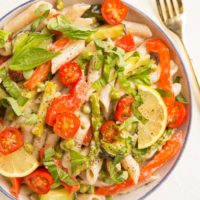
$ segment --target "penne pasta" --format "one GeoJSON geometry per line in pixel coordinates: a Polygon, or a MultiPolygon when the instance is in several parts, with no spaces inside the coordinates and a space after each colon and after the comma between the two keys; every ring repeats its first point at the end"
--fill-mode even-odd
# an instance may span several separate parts
{"type": "Polygon", "coordinates": [[[35,12],[40,6],[44,6],[46,9],[50,9],[54,6],[53,5],[47,2],[43,1],[40,1],[33,4],[25,10],[16,16],[3,27],[5,31],[6,30],[9,31],[13,33],[17,33],[18,32],[22,29],[24,28],[35,20],[42,15],[42,13],[38,14],[35,12]]]}

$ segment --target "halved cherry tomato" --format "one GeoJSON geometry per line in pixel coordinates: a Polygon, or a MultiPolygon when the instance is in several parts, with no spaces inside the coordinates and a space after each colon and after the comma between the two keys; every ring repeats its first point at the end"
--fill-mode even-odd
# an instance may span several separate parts
{"type": "Polygon", "coordinates": [[[183,124],[186,118],[187,114],[185,106],[181,103],[177,101],[175,101],[174,105],[170,113],[169,112],[168,121],[168,127],[171,128],[177,128],[183,124]]]}
{"type": "Polygon", "coordinates": [[[34,90],[37,86],[37,85],[45,80],[50,72],[51,72],[51,62],[47,62],[36,68],[32,75],[30,79],[25,82],[24,85],[27,89],[32,90],[34,90]]]}
{"type": "Polygon", "coordinates": [[[133,51],[135,48],[135,44],[133,36],[130,34],[124,36],[123,37],[116,41],[116,46],[117,46],[125,50],[126,51],[133,51]]]}
{"type": "Polygon", "coordinates": [[[9,154],[16,151],[17,150],[21,147],[22,147],[24,143],[23,141],[23,137],[21,133],[18,129],[14,128],[5,128],[0,134],[0,153],[4,154],[5,155],[9,154]]]}
{"type": "Polygon", "coordinates": [[[102,5],[102,6],[101,10],[103,18],[107,21],[108,24],[113,25],[117,25],[121,23],[126,17],[128,13],[128,7],[125,5],[119,0],[105,0],[102,5]]]}
{"type": "Polygon", "coordinates": [[[64,47],[70,43],[70,39],[63,36],[61,37],[53,43],[52,48],[51,46],[50,50],[55,51],[59,51],[63,49],[64,47]]]}
{"type": "Polygon", "coordinates": [[[116,123],[113,121],[107,121],[101,126],[100,130],[100,134],[101,132],[104,141],[109,143],[113,143],[116,139],[118,135],[118,130],[116,126],[116,123]]]}
{"type": "Polygon", "coordinates": [[[20,190],[21,184],[23,180],[22,178],[11,178],[11,182],[12,186],[10,190],[11,194],[12,194],[17,198],[19,194],[20,190]]]}
{"type": "Polygon", "coordinates": [[[63,95],[53,100],[53,101],[49,107],[47,111],[46,119],[46,123],[50,126],[53,126],[55,124],[56,120],[56,116],[59,114],[69,112],[67,113],[71,112],[72,113],[76,111],[79,107],[80,101],[75,98],[71,95],[63,95]]]}
{"type": "Polygon", "coordinates": [[[45,194],[49,192],[51,186],[54,182],[53,178],[47,170],[43,168],[40,168],[38,169],[26,177],[25,176],[25,181],[27,185],[31,188],[32,191],[38,194],[45,194]]]}
{"type": "Polygon", "coordinates": [[[118,103],[114,114],[116,119],[121,122],[122,122],[128,118],[132,115],[132,110],[131,106],[134,102],[134,99],[131,97],[122,97],[124,98],[120,99],[118,103]]]}
{"type": "Polygon", "coordinates": [[[0,54],[0,65],[1,65],[8,60],[11,56],[1,56],[0,54]]]}
{"type": "MultiPolygon", "coordinates": [[[[156,154],[150,162],[145,166],[142,168],[138,184],[144,181],[151,176],[152,176],[153,173],[161,167],[167,162],[171,159],[178,153],[181,148],[183,144],[184,133],[181,131],[173,135],[173,136],[164,146],[162,150],[156,154]]],[[[99,195],[114,195],[125,190],[126,190],[135,185],[134,181],[129,177],[125,182],[119,184],[115,184],[111,186],[105,187],[100,187],[96,189],[95,193],[99,195]]]]}
{"type": "Polygon", "coordinates": [[[93,137],[93,132],[92,127],[90,127],[83,141],[83,145],[88,146],[89,146],[93,137]]]}
{"type": "Polygon", "coordinates": [[[171,97],[165,97],[164,100],[168,108],[168,112],[170,112],[173,106],[175,99],[172,89],[172,86],[170,80],[170,53],[168,48],[161,40],[151,39],[152,40],[147,40],[146,44],[146,48],[148,52],[153,52],[158,54],[159,56],[160,65],[161,69],[161,73],[159,81],[159,86],[161,89],[169,91],[171,95],[169,96],[171,97]]]}
{"type": "MultiPolygon", "coordinates": [[[[63,182],[62,183],[62,184],[69,194],[71,194],[77,192],[80,188],[80,184],[74,185],[69,185],[63,182]]],[[[75,181],[77,179],[74,177],[70,178],[75,181]]]]}
{"type": "Polygon", "coordinates": [[[54,132],[59,136],[65,139],[72,138],[73,138],[79,128],[80,124],[80,122],[79,118],[75,115],[71,113],[63,113],[56,116],[56,122],[54,126],[54,132]]]}
{"type": "Polygon", "coordinates": [[[67,63],[66,63],[60,67],[59,73],[60,77],[60,80],[63,85],[68,86],[74,84],[78,81],[79,81],[82,75],[82,71],[79,65],[75,62],[69,62],[67,63]]]}

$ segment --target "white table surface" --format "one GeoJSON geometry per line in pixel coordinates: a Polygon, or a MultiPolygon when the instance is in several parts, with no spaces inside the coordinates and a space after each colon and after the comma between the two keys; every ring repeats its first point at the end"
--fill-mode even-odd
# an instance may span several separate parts
{"type": "MultiPolygon", "coordinates": [[[[147,197],[146,196],[145,200],[200,200],[200,104],[198,108],[198,103],[193,80],[190,71],[188,67],[187,71],[190,80],[192,92],[193,102],[193,108],[192,123],[190,133],[186,147],[182,156],[176,167],[173,172],[164,182],[161,186],[147,197]]],[[[199,48],[200,44],[200,27],[199,23],[200,17],[200,0],[183,0],[185,5],[186,12],[184,21],[185,25],[184,33],[186,44],[193,62],[199,78],[200,78],[200,52],[199,48]]],[[[164,28],[159,19],[158,14],[156,9],[155,0],[125,0],[130,3],[142,10],[161,26],[163,28],[164,28]]],[[[28,0],[0,0],[0,16],[2,16],[9,11],[15,7],[27,1],[28,0]]],[[[185,60],[185,56],[183,51],[178,40],[172,33],[167,34],[171,37],[182,53],[182,56],[185,60]]],[[[0,194],[0,200],[6,200],[8,199],[0,194]]]]}

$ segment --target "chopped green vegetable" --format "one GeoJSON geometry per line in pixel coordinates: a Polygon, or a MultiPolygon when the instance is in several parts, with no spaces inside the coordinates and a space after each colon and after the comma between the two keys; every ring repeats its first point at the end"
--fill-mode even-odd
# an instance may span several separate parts
{"type": "Polygon", "coordinates": [[[75,144],[73,139],[65,139],[67,140],[63,140],[60,144],[60,148],[65,151],[72,150],[74,148],[75,144]]]}
{"type": "Polygon", "coordinates": [[[161,96],[162,97],[170,97],[170,95],[171,95],[169,91],[160,89],[156,89],[157,91],[161,96]]]}
{"type": "Polygon", "coordinates": [[[6,92],[0,87],[0,100],[1,100],[7,96],[6,92]]]}
{"type": "Polygon", "coordinates": [[[96,70],[100,70],[103,66],[104,62],[104,58],[103,51],[101,50],[97,50],[97,54],[95,56],[95,62],[94,69],[96,70]]]}
{"type": "Polygon", "coordinates": [[[82,68],[84,69],[84,65],[90,61],[92,59],[93,53],[88,51],[85,51],[80,58],[79,57],[76,61],[81,67],[82,68]]]}
{"type": "Polygon", "coordinates": [[[104,86],[105,88],[106,83],[104,79],[102,78],[99,79],[92,83],[91,87],[97,91],[101,90],[104,86]]]}
{"type": "Polygon", "coordinates": [[[48,16],[50,12],[50,10],[46,10],[39,18],[35,20],[31,26],[31,31],[33,31],[34,32],[37,28],[39,25],[43,23],[45,19],[47,19],[48,16]]]}
{"type": "Polygon", "coordinates": [[[28,71],[23,71],[23,75],[26,80],[30,79],[33,74],[34,70],[30,70],[28,71]]]}
{"type": "Polygon", "coordinates": [[[82,108],[83,113],[86,114],[90,114],[91,113],[91,109],[89,105],[88,104],[84,104],[82,108]]]}
{"type": "Polygon", "coordinates": [[[47,25],[47,26],[49,30],[53,30],[62,32],[64,36],[75,39],[80,40],[84,40],[88,38],[91,34],[95,32],[94,30],[85,28],[80,28],[73,25],[69,23],[69,21],[62,15],[60,15],[55,18],[52,18],[47,25]]]}
{"type": "Polygon", "coordinates": [[[45,152],[44,159],[43,161],[44,165],[48,170],[51,174],[55,182],[57,182],[61,181],[69,185],[76,185],[77,183],[77,181],[72,180],[68,174],[62,169],[56,166],[56,165],[53,158],[54,157],[56,152],[51,148],[48,148],[45,152]]]}
{"type": "Polygon", "coordinates": [[[105,21],[101,13],[101,4],[92,4],[90,8],[91,9],[89,9],[84,13],[82,17],[85,18],[89,18],[94,17],[96,18],[98,22],[103,23],[105,23],[105,21]]]}
{"type": "Polygon", "coordinates": [[[34,153],[33,152],[33,145],[29,143],[25,143],[24,146],[25,150],[30,154],[34,153]]]}
{"type": "MultiPolygon", "coordinates": [[[[7,104],[8,102],[14,112],[17,116],[21,116],[22,114],[21,108],[19,106],[17,102],[14,98],[10,97],[6,97],[2,100],[6,100],[7,104]]],[[[5,103],[3,103],[5,107],[6,106],[7,107],[5,103]]]]}
{"type": "Polygon", "coordinates": [[[0,30],[0,48],[3,48],[6,42],[11,34],[11,32],[4,30],[0,30]]]}
{"type": "Polygon", "coordinates": [[[120,125],[118,129],[120,130],[118,131],[121,131],[125,129],[131,125],[136,122],[140,122],[139,121],[134,115],[133,117],[131,117],[127,119],[120,125]]]}
{"type": "Polygon", "coordinates": [[[89,185],[81,184],[80,187],[79,192],[85,194],[83,193],[87,193],[90,187],[89,185]]]}
{"type": "Polygon", "coordinates": [[[176,100],[181,103],[186,104],[188,104],[187,100],[185,98],[181,92],[180,94],[176,96],[176,100]]]}
{"type": "Polygon", "coordinates": [[[38,121],[37,116],[36,114],[32,114],[25,116],[26,117],[25,124],[28,125],[35,125],[37,122],[38,121]]]}
{"type": "Polygon", "coordinates": [[[86,169],[87,169],[89,162],[88,158],[84,156],[78,152],[71,150],[70,153],[70,158],[71,168],[73,175],[77,175],[82,171],[86,169]]]}
{"type": "Polygon", "coordinates": [[[33,134],[39,136],[40,138],[43,134],[44,130],[45,118],[47,110],[48,107],[51,102],[54,98],[56,94],[57,90],[57,85],[51,82],[46,82],[45,89],[41,103],[37,114],[38,122],[35,126],[32,132],[33,134]]]}

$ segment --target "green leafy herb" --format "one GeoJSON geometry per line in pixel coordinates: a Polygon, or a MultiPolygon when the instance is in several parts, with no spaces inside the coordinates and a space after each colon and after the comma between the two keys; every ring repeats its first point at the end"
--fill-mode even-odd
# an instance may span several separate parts
{"type": "Polygon", "coordinates": [[[9,103],[12,108],[12,109],[17,116],[23,115],[22,114],[21,110],[17,102],[14,98],[10,97],[5,97],[4,99],[9,103]]]}
{"type": "Polygon", "coordinates": [[[0,30],[0,48],[3,48],[6,42],[11,34],[11,32],[4,30],[0,30]]]}
{"type": "Polygon", "coordinates": [[[118,131],[122,131],[122,130],[127,128],[128,127],[132,124],[136,122],[139,122],[138,117],[137,119],[134,115],[133,117],[131,117],[127,119],[120,125],[118,129],[120,130],[118,131]]]}
{"type": "Polygon", "coordinates": [[[110,167],[110,170],[109,171],[111,179],[113,183],[120,183],[127,179],[128,177],[128,173],[127,171],[123,171],[117,172],[115,170],[116,165],[120,163],[124,158],[125,157],[126,149],[124,148],[122,148],[117,154],[115,158],[110,167]]]}
{"type": "Polygon", "coordinates": [[[73,174],[75,175],[79,174],[79,173],[87,168],[89,163],[87,157],[84,156],[78,152],[72,150],[70,151],[71,165],[71,169],[73,174]]]}
{"type": "Polygon", "coordinates": [[[43,163],[46,169],[47,168],[48,170],[51,174],[54,180],[54,182],[58,183],[59,182],[61,181],[69,185],[76,185],[77,183],[77,181],[75,181],[72,179],[70,177],[64,170],[56,166],[54,161],[54,157],[56,152],[52,148],[48,148],[45,152],[43,163]]]}
{"type": "Polygon", "coordinates": [[[24,117],[26,117],[25,124],[29,125],[33,125],[37,123],[38,119],[37,120],[37,115],[35,114],[31,114],[27,116],[24,117]]]}
{"type": "Polygon", "coordinates": [[[161,96],[162,97],[170,97],[171,93],[169,91],[160,89],[156,89],[157,91],[161,96]]]}
{"type": "Polygon", "coordinates": [[[57,52],[51,52],[41,48],[27,48],[29,49],[25,49],[16,55],[16,56],[14,55],[10,64],[10,69],[18,71],[28,71],[33,69],[38,66],[39,66],[44,63],[59,55],[59,53],[57,52]]]}
{"type": "Polygon", "coordinates": [[[92,88],[98,91],[102,89],[106,84],[105,80],[102,78],[99,79],[92,83],[92,88]]]}
{"type": "Polygon", "coordinates": [[[19,88],[15,82],[11,81],[10,77],[8,76],[7,75],[4,79],[2,85],[3,83],[3,86],[8,94],[16,100],[17,100],[18,104],[21,106],[23,106],[28,100],[27,98],[21,95],[21,92],[19,88]]]}
{"type": "Polygon", "coordinates": [[[80,28],[73,25],[69,23],[69,21],[62,15],[60,15],[55,18],[51,19],[47,25],[47,26],[49,30],[53,30],[62,32],[64,36],[79,40],[85,40],[95,31],[90,29],[84,28],[80,28]]]}
{"type": "Polygon", "coordinates": [[[84,13],[82,17],[87,18],[95,17],[98,21],[98,22],[102,23],[106,22],[105,21],[101,13],[101,4],[92,4],[90,8],[91,9],[89,9],[84,13]]]}
{"type": "Polygon", "coordinates": [[[151,83],[149,75],[152,71],[151,67],[147,66],[143,67],[141,67],[134,75],[129,78],[129,80],[133,81],[136,84],[140,84],[151,85],[151,83]]]}
{"type": "Polygon", "coordinates": [[[50,12],[50,10],[46,10],[39,18],[35,20],[31,26],[31,31],[33,31],[34,32],[40,24],[42,24],[44,21],[48,16],[50,12]]]}
{"type": "Polygon", "coordinates": [[[180,94],[176,96],[176,100],[181,103],[186,104],[188,104],[187,100],[185,98],[181,92],[180,94]]]}

